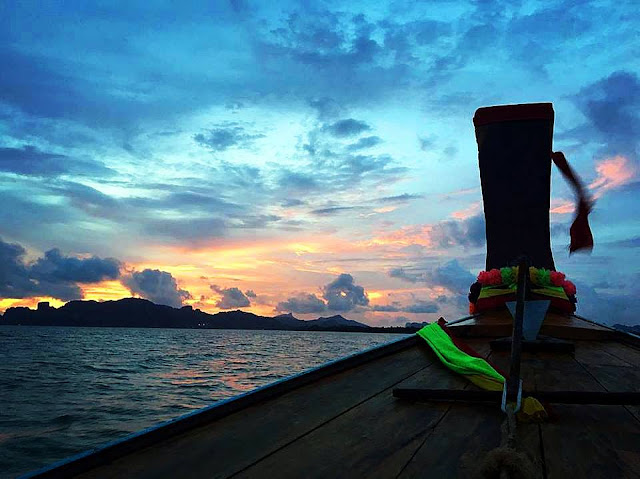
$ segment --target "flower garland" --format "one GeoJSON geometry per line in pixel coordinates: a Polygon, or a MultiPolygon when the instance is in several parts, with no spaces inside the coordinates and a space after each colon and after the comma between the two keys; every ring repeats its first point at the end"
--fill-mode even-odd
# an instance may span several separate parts
{"type": "MultiPolygon", "coordinates": [[[[540,268],[530,267],[529,274],[531,282],[541,287],[550,287],[548,286],[562,287],[568,296],[574,296],[576,293],[576,286],[570,281],[566,280],[565,274],[557,271],[552,271],[540,268]]],[[[500,269],[494,269],[487,271],[481,271],[478,276],[477,280],[482,286],[511,285],[517,283],[518,267],[515,267],[504,267],[500,269]]]]}

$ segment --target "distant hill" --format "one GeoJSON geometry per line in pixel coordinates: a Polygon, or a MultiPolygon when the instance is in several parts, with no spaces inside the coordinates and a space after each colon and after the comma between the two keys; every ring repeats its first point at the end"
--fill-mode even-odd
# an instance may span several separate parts
{"type": "Polygon", "coordinates": [[[640,336],[640,325],[635,325],[631,326],[619,324],[614,324],[613,328],[618,330],[630,333],[640,336]]]}
{"type": "Polygon", "coordinates": [[[127,298],[115,301],[72,301],[59,308],[50,307],[47,303],[40,303],[37,310],[21,307],[8,308],[0,320],[0,324],[15,325],[68,326],[93,327],[190,328],[215,329],[287,330],[358,331],[380,330],[362,323],[347,319],[339,315],[307,321],[298,319],[291,314],[285,314],[273,317],[260,316],[239,310],[209,314],[197,309],[187,306],[178,309],[167,306],[155,304],[148,300],[135,298],[127,298]]]}

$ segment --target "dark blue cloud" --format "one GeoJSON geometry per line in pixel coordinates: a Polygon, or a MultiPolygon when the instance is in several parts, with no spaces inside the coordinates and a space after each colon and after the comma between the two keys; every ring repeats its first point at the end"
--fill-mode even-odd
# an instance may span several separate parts
{"type": "Polygon", "coordinates": [[[82,291],[77,283],[91,283],[109,279],[117,279],[120,274],[120,263],[112,258],[103,259],[95,256],[84,258],[71,257],[62,255],[58,249],[48,250],[43,257],[37,259],[32,265],[25,262],[26,251],[21,245],[6,243],[0,239],[0,297],[9,298],[22,298],[42,296],[49,296],[65,301],[78,299],[82,298],[82,291]]]}
{"type": "Polygon", "coordinates": [[[358,135],[366,131],[368,131],[372,128],[365,122],[351,118],[337,121],[325,127],[326,131],[339,138],[350,137],[358,135]]]}
{"type": "Polygon", "coordinates": [[[415,199],[419,199],[423,198],[423,195],[416,194],[412,194],[404,193],[404,194],[386,197],[379,198],[378,201],[385,203],[403,203],[408,202],[415,199]]]}
{"type": "MultiPolygon", "coordinates": [[[[230,309],[250,306],[250,300],[238,287],[224,288],[219,287],[216,285],[211,285],[210,288],[219,294],[222,294],[222,298],[216,302],[216,307],[223,309],[230,309]]],[[[254,293],[253,297],[255,297],[254,293]]]]}
{"type": "Polygon", "coordinates": [[[31,267],[31,273],[34,278],[51,282],[61,281],[64,282],[93,283],[105,280],[116,280],[120,275],[121,262],[113,258],[106,258],[104,259],[94,256],[87,258],[80,258],[65,256],[62,255],[59,249],[56,248],[45,252],[44,257],[38,259],[31,267]]]}
{"type": "Polygon", "coordinates": [[[194,139],[197,143],[214,151],[223,151],[233,147],[238,148],[247,148],[251,146],[254,140],[265,137],[261,134],[250,134],[246,132],[245,128],[240,126],[236,123],[229,123],[209,130],[205,133],[195,134],[194,139]]]}
{"type": "Polygon", "coordinates": [[[404,307],[400,310],[403,312],[418,314],[423,313],[435,313],[439,311],[439,306],[436,302],[424,301],[419,301],[414,304],[404,307]]]}
{"type": "MultiPolygon", "coordinates": [[[[29,271],[24,262],[24,258],[26,251],[23,247],[17,244],[11,244],[0,240],[0,297],[11,298],[22,298],[36,296],[40,293],[40,285],[30,277],[29,271]]],[[[77,290],[65,291],[63,295],[66,297],[71,296],[74,300],[79,294],[77,290]]]]}
{"type": "Polygon", "coordinates": [[[154,269],[146,269],[142,271],[136,271],[122,278],[122,283],[131,290],[131,292],[158,304],[168,305],[176,308],[182,306],[184,300],[191,298],[190,292],[179,288],[176,281],[170,273],[154,269]]]}
{"type": "Polygon", "coordinates": [[[640,236],[636,236],[623,240],[613,241],[606,244],[609,246],[625,248],[640,248],[640,236]]]}
{"type": "Polygon", "coordinates": [[[326,303],[314,294],[304,293],[301,293],[289,298],[285,301],[277,303],[276,310],[282,312],[287,312],[303,314],[318,313],[324,312],[327,308],[326,303]]]}
{"type": "Polygon", "coordinates": [[[230,227],[240,229],[262,229],[267,228],[275,224],[281,220],[281,217],[277,215],[267,214],[254,215],[246,214],[244,215],[235,217],[230,214],[230,227]]]}
{"type": "Polygon", "coordinates": [[[449,248],[454,246],[473,247],[479,247],[485,244],[485,223],[483,214],[479,214],[464,220],[447,220],[435,224],[429,234],[430,239],[443,248],[449,248]]]}
{"type": "Polygon", "coordinates": [[[343,312],[350,311],[358,306],[367,306],[370,302],[366,295],[363,287],[355,284],[353,277],[349,274],[342,274],[336,279],[323,288],[323,298],[326,300],[328,309],[334,311],[341,311],[343,312]]]}
{"type": "Polygon", "coordinates": [[[312,210],[311,213],[315,215],[322,216],[331,216],[356,209],[358,207],[351,207],[338,206],[334,207],[330,207],[312,210]]]}
{"type": "Polygon", "coordinates": [[[474,276],[456,260],[451,260],[443,264],[435,267],[419,268],[414,267],[410,268],[394,268],[389,271],[389,276],[413,283],[423,282],[433,286],[442,286],[448,289],[454,293],[466,293],[469,287],[475,280],[474,276]]]}
{"type": "Polygon", "coordinates": [[[442,265],[437,267],[427,274],[429,281],[434,284],[442,286],[455,293],[466,293],[469,287],[477,279],[469,271],[469,270],[461,266],[457,260],[452,260],[442,265]]]}
{"type": "Polygon", "coordinates": [[[418,139],[420,147],[422,151],[430,151],[434,145],[434,140],[429,138],[423,138],[419,137],[418,139]]]}
{"type": "Polygon", "coordinates": [[[76,80],[64,74],[61,65],[55,65],[51,59],[35,54],[24,54],[5,45],[0,50],[0,63],[3,73],[0,77],[0,89],[3,101],[18,108],[27,113],[40,117],[58,117],[77,113],[82,104],[88,100],[74,86],[76,80]]]}
{"type": "Polygon", "coordinates": [[[295,207],[305,205],[306,203],[305,201],[295,198],[290,198],[282,201],[281,205],[285,207],[295,207]]]}
{"type": "Polygon", "coordinates": [[[607,153],[611,155],[620,154],[631,156],[634,161],[638,159],[640,139],[640,81],[636,73],[628,71],[618,71],[584,88],[574,97],[578,106],[587,118],[589,123],[576,131],[583,139],[598,140],[607,144],[607,153]]]}
{"type": "Polygon", "coordinates": [[[372,310],[378,312],[402,312],[418,314],[429,313],[435,313],[439,311],[439,306],[436,302],[419,300],[413,304],[402,306],[398,301],[387,305],[376,305],[372,307],[372,310]]]}
{"type": "Polygon", "coordinates": [[[377,136],[371,136],[367,137],[361,138],[355,143],[351,144],[347,146],[347,150],[352,151],[356,151],[373,147],[381,143],[383,141],[377,136]]]}
{"type": "Polygon", "coordinates": [[[320,186],[316,177],[311,173],[304,173],[287,170],[283,170],[278,175],[278,183],[279,189],[286,191],[289,194],[298,192],[301,193],[308,193],[311,191],[316,190],[320,186]]]}
{"type": "Polygon", "coordinates": [[[341,115],[344,108],[339,102],[334,99],[330,97],[323,97],[319,98],[314,98],[309,100],[309,105],[316,110],[317,114],[319,120],[324,121],[335,118],[341,115]]]}
{"type": "Polygon", "coordinates": [[[390,277],[396,278],[412,283],[416,283],[424,278],[424,274],[413,272],[401,267],[402,268],[393,268],[387,272],[390,277]]]}
{"type": "Polygon", "coordinates": [[[185,242],[197,243],[215,238],[223,237],[227,235],[229,227],[227,220],[215,217],[209,217],[205,218],[165,218],[145,219],[141,226],[145,232],[155,238],[159,238],[171,242],[185,242]]]}
{"type": "Polygon", "coordinates": [[[83,160],[71,158],[65,155],[43,152],[30,145],[19,148],[0,148],[0,170],[21,175],[40,176],[56,176],[67,174],[96,177],[113,175],[115,173],[112,169],[105,167],[103,163],[95,161],[83,160]]]}

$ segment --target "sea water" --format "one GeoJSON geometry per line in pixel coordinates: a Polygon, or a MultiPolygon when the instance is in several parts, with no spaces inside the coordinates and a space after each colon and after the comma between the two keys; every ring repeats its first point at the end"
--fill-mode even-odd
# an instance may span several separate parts
{"type": "Polygon", "coordinates": [[[45,327],[0,326],[0,478],[13,477],[142,429],[327,362],[399,338],[391,334],[316,332],[162,329],[45,327]]]}

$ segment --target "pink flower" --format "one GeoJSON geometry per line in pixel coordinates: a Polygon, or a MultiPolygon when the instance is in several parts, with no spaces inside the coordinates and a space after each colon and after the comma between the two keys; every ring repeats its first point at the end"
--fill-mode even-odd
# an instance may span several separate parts
{"type": "Polygon", "coordinates": [[[575,295],[576,293],[576,287],[571,281],[565,280],[562,285],[562,286],[564,290],[567,295],[575,295]]]}
{"type": "Polygon", "coordinates": [[[552,285],[557,286],[563,286],[563,284],[565,280],[565,274],[555,271],[551,271],[550,274],[550,278],[552,285]]]}

